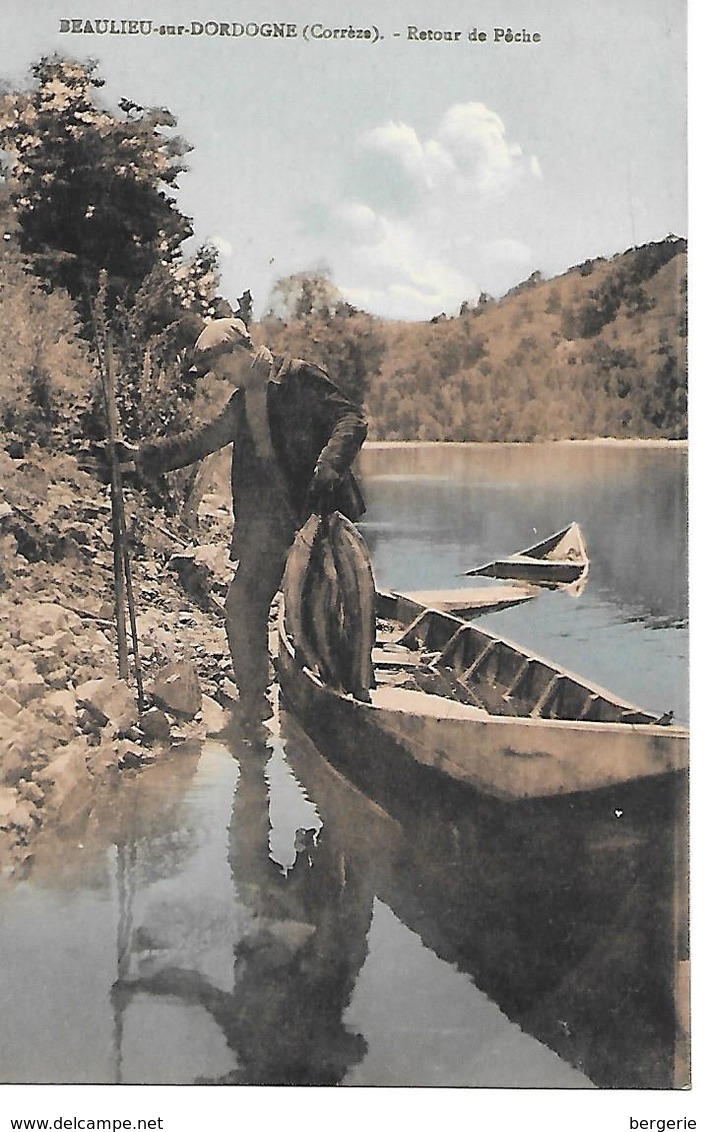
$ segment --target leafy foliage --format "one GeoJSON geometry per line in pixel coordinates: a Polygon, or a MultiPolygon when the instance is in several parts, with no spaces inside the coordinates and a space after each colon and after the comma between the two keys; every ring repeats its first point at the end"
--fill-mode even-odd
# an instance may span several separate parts
{"type": "Polygon", "coordinates": [[[356,403],[363,403],[371,382],[378,376],[385,351],[385,341],[381,323],[367,313],[359,311],[344,300],[326,272],[302,272],[278,281],[273,290],[270,302],[270,314],[263,324],[262,332],[272,350],[303,358],[321,366],[348,397],[356,403]],[[274,310],[282,311],[287,317],[275,317],[274,310]]]}
{"type": "Polygon", "coordinates": [[[304,271],[279,279],[273,287],[269,301],[269,316],[287,321],[298,320],[314,316],[323,317],[331,316],[340,308],[347,307],[340,292],[332,280],[328,269],[322,268],[316,271],[304,271]]]}
{"type": "Polygon", "coordinates": [[[28,272],[13,239],[14,221],[7,194],[0,192],[0,296],[3,314],[0,324],[0,429],[20,447],[30,439],[46,444],[64,445],[80,433],[80,411],[93,388],[93,372],[86,345],[79,337],[79,324],[72,304],[66,292],[45,293],[38,279],[28,272]]]}
{"type": "MultiPolygon", "coordinates": [[[[102,81],[94,63],[77,63],[55,56],[42,58],[33,68],[31,89],[7,93],[0,101],[0,145],[5,155],[5,213],[15,260],[11,290],[20,323],[33,324],[34,309],[43,303],[49,322],[74,305],[79,319],[73,318],[74,348],[82,360],[84,377],[91,356],[94,377],[77,388],[75,382],[67,382],[85,400],[80,412],[72,414],[90,438],[105,434],[105,412],[98,372],[109,339],[115,368],[122,429],[125,438],[134,439],[188,424],[193,385],[186,366],[188,350],[217,303],[218,267],[216,248],[204,245],[188,258],[181,247],[192,232],[191,221],[179,211],[174,195],[188,145],[175,131],[176,121],[166,108],[144,108],[125,98],[114,111],[99,102],[102,81]],[[34,280],[21,285],[17,272],[26,277],[30,269],[34,280]],[[80,333],[90,342],[89,349],[75,339],[80,333]]],[[[53,356],[35,346],[31,361],[23,361],[26,391],[8,410],[17,428],[28,424],[31,416],[57,417],[53,356]]]]}
{"type": "Polygon", "coordinates": [[[103,269],[115,291],[124,294],[138,288],[159,258],[166,264],[175,262],[182,243],[193,231],[168,192],[184,167],[180,160],[189,148],[173,131],[176,122],[167,109],[146,109],[123,100],[119,113],[110,113],[95,98],[104,81],[96,73],[96,63],[71,62],[55,56],[43,58],[32,68],[34,84],[31,90],[7,94],[0,104],[0,144],[8,157],[22,253],[32,258],[35,270],[54,284],[65,287],[75,300],[83,298],[87,287],[95,295],[98,276],[103,269]]]}

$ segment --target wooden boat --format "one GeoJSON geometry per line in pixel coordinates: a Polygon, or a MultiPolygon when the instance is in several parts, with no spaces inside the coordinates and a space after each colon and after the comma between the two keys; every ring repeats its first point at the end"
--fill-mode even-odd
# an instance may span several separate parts
{"type": "Polygon", "coordinates": [[[389,788],[419,770],[435,779],[510,802],[580,793],[667,775],[687,768],[688,731],[670,720],[621,701],[617,697],[517,645],[452,614],[432,609],[422,610],[410,623],[408,599],[380,592],[377,596],[378,629],[373,656],[375,683],[368,703],[327,685],[303,656],[287,629],[287,603],[300,600],[284,584],[273,651],[283,699],[327,759],[343,768],[354,764],[358,776],[383,779],[389,788]]]}
{"type": "Polygon", "coordinates": [[[523,604],[537,597],[542,591],[540,587],[524,584],[508,584],[504,585],[475,585],[470,587],[455,589],[394,592],[399,601],[400,611],[409,609],[415,616],[426,608],[431,608],[458,615],[468,619],[484,614],[496,612],[523,604]]]}
{"type": "Polygon", "coordinates": [[[467,571],[465,576],[484,576],[503,579],[515,579],[539,585],[565,585],[578,583],[586,577],[589,567],[589,559],[584,539],[578,524],[573,523],[540,542],[519,552],[467,571]]]}
{"type": "Polygon", "coordinates": [[[431,789],[403,792],[393,780],[387,793],[377,791],[372,802],[368,773],[355,774],[354,759],[343,775],[309,742],[290,712],[279,715],[288,762],[324,824],[316,853],[346,861],[341,873],[356,882],[346,885],[344,899],[353,900],[370,891],[435,954],[465,974],[514,1022],[589,1076],[599,1087],[668,1088],[679,1085],[673,1052],[679,1035],[675,1012],[663,1006],[674,1001],[675,973],[686,942],[685,856],[687,799],[683,775],[609,792],[574,795],[568,800],[509,806],[481,796],[456,795],[456,806],[431,789]]]}

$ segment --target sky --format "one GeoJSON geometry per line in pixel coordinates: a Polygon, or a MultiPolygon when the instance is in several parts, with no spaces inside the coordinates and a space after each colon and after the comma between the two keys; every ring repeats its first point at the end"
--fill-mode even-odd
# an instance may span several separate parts
{"type": "Polygon", "coordinates": [[[194,221],[197,242],[214,241],[220,250],[223,294],[232,300],[249,287],[258,313],[265,311],[275,280],[294,272],[326,269],[349,301],[382,317],[415,320],[457,311],[462,301],[475,302],[481,290],[498,297],[536,270],[550,277],[583,260],[686,231],[686,10],[683,0],[503,0],[390,3],[334,0],[121,0],[101,9],[72,0],[3,0],[0,6],[1,80],[10,87],[27,83],[29,65],[51,51],[99,61],[109,104],[124,96],[143,105],[165,105],[176,115],[180,132],[193,147],[179,185],[178,204],[194,221]],[[201,34],[104,35],[61,32],[61,21],[94,19],[101,14],[116,21],[134,19],[205,29],[201,34]],[[280,22],[295,26],[292,37],[207,35],[208,23],[242,26],[280,22]],[[495,41],[497,26],[541,37],[533,42],[495,41]],[[371,38],[323,38],[323,29],[349,28],[369,30],[371,38]],[[452,33],[440,41],[418,36],[427,30],[452,33]],[[468,40],[474,28],[489,38],[468,40]]]}

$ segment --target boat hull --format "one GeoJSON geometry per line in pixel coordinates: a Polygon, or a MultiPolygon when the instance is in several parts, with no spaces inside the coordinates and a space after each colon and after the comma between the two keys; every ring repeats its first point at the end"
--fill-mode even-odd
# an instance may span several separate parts
{"type": "Polygon", "coordinates": [[[498,717],[439,696],[389,687],[374,690],[371,703],[364,703],[328,687],[300,663],[280,621],[275,663],[284,700],[328,760],[353,776],[367,791],[404,789],[405,779],[418,775],[508,802],[573,795],[685,771],[688,757],[688,733],[684,728],[535,718],[498,717]]]}
{"type": "Polygon", "coordinates": [[[506,580],[517,580],[538,585],[548,585],[571,584],[581,579],[586,573],[586,565],[577,562],[542,560],[525,560],[518,558],[499,560],[492,564],[468,572],[468,576],[491,577],[506,580]]]}

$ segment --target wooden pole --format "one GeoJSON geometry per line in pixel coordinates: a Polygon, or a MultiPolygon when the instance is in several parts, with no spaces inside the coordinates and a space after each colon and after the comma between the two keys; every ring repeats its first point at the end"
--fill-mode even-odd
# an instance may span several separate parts
{"type": "Polygon", "coordinates": [[[123,535],[122,497],[119,466],[116,446],[118,429],[117,410],[112,370],[112,364],[109,360],[111,353],[111,347],[109,342],[106,347],[106,365],[101,360],[101,376],[106,410],[108,434],[107,436],[111,475],[111,506],[113,545],[114,601],[117,638],[118,660],[118,674],[121,679],[128,679],[128,658],[126,624],[126,589],[124,568],[123,535]]]}
{"type": "Polygon", "coordinates": [[[107,437],[111,476],[111,507],[113,542],[114,601],[118,656],[118,674],[121,679],[128,680],[128,651],[125,612],[127,607],[130,622],[137,692],[138,711],[141,715],[145,706],[131,570],[128,547],[121,473],[117,448],[119,425],[111,338],[109,332],[105,344],[105,358],[102,349],[95,314],[91,303],[95,340],[107,419],[107,437]]]}
{"type": "MultiPolygon", "coordinates": [[[[109,434],[113,436],[111,456],[111,467],[114,471],[116,483],[116,509],[118,517],[119,542],[131,633],[139,715],[144,712],[144,696],[133,586],[128,545],[121,471],[116,448],[118,429],[118,419],[112,347],[112,343],[109,334],[106,351],[106,367],[107,389],[109,401],[109,434]]],[[[123,633],[125,627],[123,615],[123,633]]]]}

